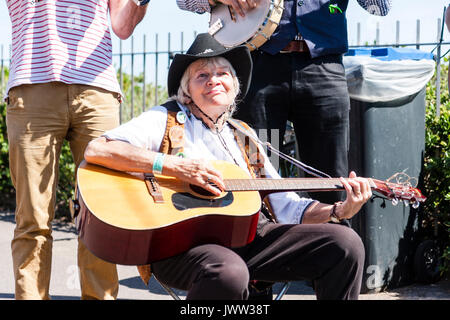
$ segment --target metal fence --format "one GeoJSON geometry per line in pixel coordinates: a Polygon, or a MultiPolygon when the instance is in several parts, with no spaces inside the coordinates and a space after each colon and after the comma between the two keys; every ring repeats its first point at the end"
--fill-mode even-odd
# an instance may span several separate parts
{"type": "MultiPolygon", "coordinates": [[[[173,57],[176,53],[185,52],[185,48],[189,45],[196,36],[196,31],[177,34],[168,33],[164,39],[158,34],[154,34],[149,37],[145,35],[140,41],[133,37],[128,40],[114,43],[113,63],[117,71],[118,79],[123,92],[124,100],[121,106],[121,122],[127,121],[153,106],[161,103],[167,98],[166,87],[167,70],[173,57]],[[140,47],[138,51],[136,44],[140,47]],[[150,46],[151,50],[146,48],[150,46]]],[[[370,42],[362,40],[361,23],[356,23],[356,43],[350,47],[414,47],[421,50],[433,52],[435,58],[437,70],[440,70],[441,62],[450,50],[444,51],[450,47],[450,42],[443,42],[444,23],[442,19],[437,19],[437,26],[436,41],[428,42],[421,42],[421,20],[416,21],[416,42],[401,42],[400,31],[401,23],[397,21],[395,27],[395,41],[391,43],[383,43],[380,39],[381,32],[378,22],[374,38],[370,42]]],[[[10,46],[0,45],[0,92],[3,96],[6,87],[7,69],[9,65],[10,46]]],[[[439,115],[440,93],[440,86],[438,84],[436,92],[437,96],[436,107],[439,115]]],[[[441,80],[437,76],[436,84],[441,80]]]]}

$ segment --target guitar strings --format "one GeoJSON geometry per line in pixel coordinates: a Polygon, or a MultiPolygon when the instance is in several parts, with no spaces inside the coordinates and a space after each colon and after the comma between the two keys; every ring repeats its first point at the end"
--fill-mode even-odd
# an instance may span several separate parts
{"type": "Polygon", "coordinates": [[[267,149],[279,156],[281,158],[289,162],[300,169],[309,174],[318,178],[331,178],[331,176],[317,169],[307,165],[304,163],[282,152],[275,148],[268,142],[262,142],[258,137],[253,135],[253,133],[243,129],[240,124],[239,124],[233,120],[229,119],[228,118],[228,122],[235,128],[243,134],[247,136],[251,139],[256,143],[264,147],[267,147],[267,149]]]}
{"type": "Polygon", "coordinates": [[[410,177],[409,175],[404,172],[398,172],[400,173],[396,173],[387,179],[386,182],[391,183],[392,183],[392,179],[396,181],[394,183],[401,185],[407,188],[411,187],[415,188],[416,187],[418,183],[418,179],[414,177],[410,177]]]}

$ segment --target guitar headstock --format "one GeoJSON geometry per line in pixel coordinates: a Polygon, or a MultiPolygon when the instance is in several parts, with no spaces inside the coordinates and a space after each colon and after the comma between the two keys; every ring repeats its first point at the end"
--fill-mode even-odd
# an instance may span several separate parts
{"type": "Polygon", "coordinates": [[[412,203],[413,207],[418,207],[419,203],[423,202],[427,199],[421,192],[420,190],[407,184],[394,183],[387,181],[383,181],[372,179],[376,185],[373,189],[386,197],[396,203],[400,200],[402,200],[408,203],[412,203]]]}

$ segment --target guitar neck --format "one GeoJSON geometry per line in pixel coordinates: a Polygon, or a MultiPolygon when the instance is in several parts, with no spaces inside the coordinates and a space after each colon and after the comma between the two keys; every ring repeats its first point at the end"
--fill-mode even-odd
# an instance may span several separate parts
{"type": "MultiPolygon", "coordinates": [[[[334,191],[343,190],[344,188],[339,178],[297,178],[271,179],[262,178],[260,179],[225,179],[224,182],[226,191],[270,191],[274,192],[279,191],[306,191],[310,192],[317,191],[334,191]]],[[[375,185],[372,186],[374,189],[375,185]]]]}

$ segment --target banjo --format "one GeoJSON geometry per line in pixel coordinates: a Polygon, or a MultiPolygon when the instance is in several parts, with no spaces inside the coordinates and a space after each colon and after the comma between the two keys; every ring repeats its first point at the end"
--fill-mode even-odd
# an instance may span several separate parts
{"type": "Polygon", "coordinates": [[[284,9],[283,4],[283,0],[260,0],[257,7],[247,11],[244,18],[234,11],[230,5],[218,4],[212,9],[210,19],[208,32],[219,42],[226,47],[232,47],[244,44],[252,51],[263,45],[271,36],[279,24],[284,9]]]}

